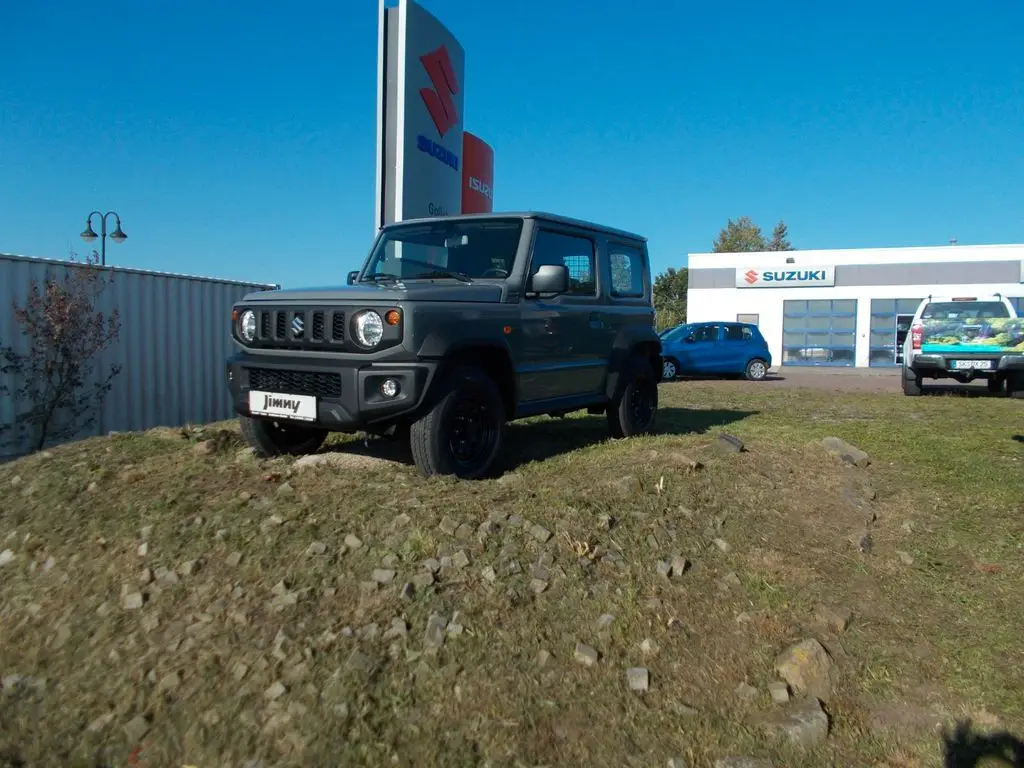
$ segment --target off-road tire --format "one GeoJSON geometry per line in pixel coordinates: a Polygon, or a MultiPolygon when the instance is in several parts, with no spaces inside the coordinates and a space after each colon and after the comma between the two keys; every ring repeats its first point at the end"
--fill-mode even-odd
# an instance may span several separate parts
{"type": "Polygon", "coordinates": [[[246,442],[259,458],[271,458],[284,455],[300,455],[314,453],[320,448],[327,436],[327,430],[270,419],[246,416],[239,414],[240,431],[246,442]]]}
{"type": "Polygon", "coordinates": [[[613,438],[631,437],[649,433],[653,430],[657,413],[660,375],[656,376],[648,358],[634,355],[627,363],[608,408],[607,417],[610,432],[613,438]],[[634,412],[634,395],[646,401],[649,408],[649,417],[645,420],[638,420],[638,414],[634,412]]]}
{"type": "Polygon", "coordinates": [[[414,462],[424,476],[451,475],[468,480],[484,478],[490,474],[503,448],[506,418],[504,402],[494,380],[476,367],[462,365],[448,373],[441,383],[439,394],[430,409],[419,419],[412,423],[410,430],[410,446],[414,462]],[[459,409],[470,409],[477,414],[490,434],[485,435],[479,456],[460,461],[452,449],[451,443],[457,424],[452,422],[462,416],[459,409]]]}
{"type": "Polygon", "coordinates": [[[760,358],[756,358],[748,362],[743,376],[748,380],[753,381],[760,381],[764,380],[768,372],[768,366],[767,362],[760,358]]]}
{"type": "Polygon", "coordinates": [[[987,388],[988,392],[995,394],[999,394],[1003,393],[1006,381],[1003,377],[997,375],[986,379],[987,388]]]}
{"type": "Polygon", "coordinates": [[[909,369],[903,371],[901,376],[903,393],[907,396],[922,396],[923,388],[921,377],[909,369]]]}
{"type": "Polygon", "coordinates": [[[1006,394],[1010,397],[1020,399],[1024,399],[1024,373],[1020,372],[1013,372],[1008,377],[1006,383],[1006,394]]]}
{"type": "Polygon", "coordinates": [[[670,356],[663,357],[662,381],[674,381],[679,377],[680,365],[677,359],[670,356]],[[667,367],[671,367],[672,371],[674,371],[671,376],[666,376],[665,373],[667,367]]]}

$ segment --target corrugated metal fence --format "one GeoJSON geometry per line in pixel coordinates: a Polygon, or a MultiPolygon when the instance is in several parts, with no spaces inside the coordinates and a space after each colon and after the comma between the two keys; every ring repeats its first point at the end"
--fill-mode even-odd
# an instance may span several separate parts
{"type": "MultiPolygon", "coordinates": [[[[116,308],[120,316],[120,338],[95,359],[96,374],[107,372],[113,364],[122,366],[93,427],[78,438],[115,431],[128,431],[228,419],[233,413],[224,376],[224,361],[234,351],[229,327],[231,306],[250,292],[278,287],[273,285],[236,282],[105,266],[97,267],[110,282],[100,297],[98,309],[106,313],[116,308]]],[[[83,268],[70,262],[0,254],[0,346],[13,345],[17,351],[25,351],[26,340],[14,316],[13,305],[24,306],[33,280],[41,284],[50,272],[59,281],[69,269],[83,268]]],[[[19,408],[10,395],[0,396],[0,424],[10,424],[19,408]]],[[[0,445],[0,456],[22,453],[25,447],[0,445]]],[[[17,383],[4,376],[7,386],[17,383]]]]}

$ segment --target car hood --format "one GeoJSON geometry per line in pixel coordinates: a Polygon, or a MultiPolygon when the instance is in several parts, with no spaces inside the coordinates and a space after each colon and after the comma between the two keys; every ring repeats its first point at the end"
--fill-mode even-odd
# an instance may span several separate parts
{"type": "Polygon", "coordinates": [[[464,283],[453,279],[372,284],[370,283],[333,287],[305,288],[256,292],[246,296],[244,301],[248,303],[388,303],[406,301],[468,302],[485,302],[496,303],[501,300],[502,287],[499,283],[489,282],[464,283]]]}

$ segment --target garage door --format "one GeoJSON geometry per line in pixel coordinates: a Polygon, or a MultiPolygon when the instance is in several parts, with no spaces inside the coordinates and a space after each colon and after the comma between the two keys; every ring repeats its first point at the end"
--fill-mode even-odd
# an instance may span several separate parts
{"type": "Polygon", "coordinates": [[[783,365],[826,366],[853,366],[855,361],[857,300],[788,300],[784,302],[783,345],[783,365]]]}

